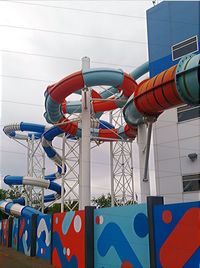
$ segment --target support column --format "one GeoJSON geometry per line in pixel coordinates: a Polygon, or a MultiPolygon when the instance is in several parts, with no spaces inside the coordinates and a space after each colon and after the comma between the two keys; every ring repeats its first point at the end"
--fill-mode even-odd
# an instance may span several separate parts
{"type": "Polygon", "coordinates": [[[61,184],[61,213],[64,212],[64,200],[65,202],[64,193],[65,189],[64,188],[65,170],[65,134],[64,132],[62,139],[62,174],[61,181],[62,179],[61,184]]]}
{"type": "Polygon", "coordinates": [[[163,197],[159,196],[148,196],[147,199],[147,206],[148,218],[149,236],[149,241],[150,259],[150,267],[156,267],[156,256],[155,245],[154,232],[155,228],[154,213],[154,206],[158,205],[162,205],[164,204],[164,200],[163,197]]]}
{"type": "Polygon", "coordinates": [[[30,251],[30,256],[33,257],[36,255],[36,245],[37,229],[37,214],[33,214],[31,218],[30,217],[31,223],[31,237],[30,248],[31,246],[30,251]]]}
{"type": "MultiPolygon", "coordinates": [[[[42,178],[44,181],[45,175],[45,153],[42,153],[42,178]]],[[[44,213],[44,188],[42,188],[41,192],[42,190],[41,197],[41,212],[44,213]]]]}
{"type": "Polygon", "coordinates": [[[89,268],[93,268],[94,266],[94,213],[95,207],[91,206],[86,206],[85,209],[85,267],[89,268]]]}
{"type": "MultiPolygon", "coordinates": [[[[79,192],[80,201],[79,205],[79,209],[84,209],[85,206],[90,206],[91,192],[90,171],[90,89],[86,87],[85,86],[83,90],[82,88],[82,111],[81,115],[82,131],[82,135],[80,145],[80,171],[79,192]]],[[[87,57],[83,57],[82,60],[82,71],[87,71],[90,67],[90,59],[87,57]]]]}
{"type": "Polygon", "coordinates": [[[146,201],[146,197],[150,194],[149,179],[149,174],[146,168],[146,171],[145,168],[146,155],[147,145],[147,129],[145,124],[143,124],[138,126],[138,134],[137,139],[139,155],[139,164],[140,174],[139,181],[137,181],[136,186],[136,190],[138,197],[138,202],[141,203],[145,203],[146,201]]]}
{"type": "Polygon", "coordinates": [[[8,220],[8,245],[6,246],[11,247],[12,247],[12,236],[13,222],[13,217],[9,217],[8,220]]]}

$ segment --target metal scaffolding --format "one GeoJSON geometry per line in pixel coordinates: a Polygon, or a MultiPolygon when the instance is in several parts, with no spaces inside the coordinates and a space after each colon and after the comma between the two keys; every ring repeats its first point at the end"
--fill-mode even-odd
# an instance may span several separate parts
{"type": "MultiPolygon", "coordinates": [[[[27,153],[27,172],[23,175],[35,178],[39,178],[44,179],[45,171],[45,154],[41,144],[41,139],[35,139],[35,137],[33,133],[32,135],[25,138],[19,140],[17,139],[12,139],[15,141],[26,149],[27,153]]],[[[29,205],[34,207],[44,212],[44,189],[42,188],[29,185],[25,185],[17,186],[12,185],[11,188],[15,193],[16,195],[21,196],[25,198],[25,205],[29,205]]]]}
{"type": "MultiPolygon", "coordinates": [[[[45,154],[41,144],[41,139],[35,139],[34,134],[32,134],[30,138],[28,136],[27,143],[27,176],[29,176],[35,178],[41,178],[41,180],[43,180],[45,175],[45,154]]],[[[44,211],[44,188],[33,186],[28,185],[24,187],[26,204],[34,207],[41,210],[43,213],[44,211]]]]}
{"type": "MultiPolygon", "coordinates": [[[[117,205],[121,205],[130,204],[134,203],[134,191],[133,168],[132,145],[132,141],[126,141],[122,139],[122,140],[110,143],[110,155],[111,177],[111,194],[112,206],[117,205]]],[[[110,112],[110,123],[117,128],[121,126],[125,123],[123,116],[122,110],[120,109],[110,112]]]]}
{"type": "Polygon", "coordinates": [[[63,173],[61,178],[62,182],[61,183],[62,187],[61,198],[61,212],[65,211],[64,210],[64,206],[66,206],[69,210],[73,210],[78,207],[79,201],[79,170],[80,156],[79,152],[80,144],[80,140],[75,140],[69,139],[64,135],[63,134],[62,143],[62,165],[63,173]],[[66,174],[64,171],[64,165],[66,168],[66,174]]]}

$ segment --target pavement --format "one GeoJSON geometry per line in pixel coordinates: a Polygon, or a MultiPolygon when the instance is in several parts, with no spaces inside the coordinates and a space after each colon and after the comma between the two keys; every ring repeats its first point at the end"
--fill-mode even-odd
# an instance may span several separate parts
{"type": "Polygon", "coordinates": [[[5,246],[0,245],[0,268],[44,268],[42,267],[49,268],[53,268],[54,266],[50,265],[48,261],[44,260],[34,257],[29,257],[24,255],[24,254],[17,251],[11,248],[3,247],[5,246]]]}

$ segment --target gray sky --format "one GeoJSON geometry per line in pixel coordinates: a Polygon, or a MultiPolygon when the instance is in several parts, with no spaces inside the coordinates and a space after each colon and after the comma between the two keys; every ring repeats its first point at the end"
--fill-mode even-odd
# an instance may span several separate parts
{"type": "MultiPolygon", "coordinates": [[[[1,176],[9,175],[26,175],[26,152],[23,148],[3,134],[2,129],[4,125],[11,123],[25,121],[23,122],[46,123],[43,117],[44,109],[44,91],[49,84],[62,78],[71,73],[79,70],[81,65],[80,57],[87,56],[91,58],[91,67],[106,67],[121,68],[128,73],[147,60],[146,10],[153,6],[151,1],[54,1],[0,1],[0,27],[1,39],[0,46],[1,62],[0,69],[1,89],[0,93],[1,103],[1,126],[0,133],[1,145],[0,149],[1,163],[1,176]]],[[[107,143],[92,151],[92,193],[96,194],[104,192],[110,192],[109,165],[109,144],[107,143]]],[[[135,173],[137,176],[138,166],[136,156],[134,162],[135,173]]],[[[50,172],[55,167],[49,160],[47,166],[50,172]]]]}

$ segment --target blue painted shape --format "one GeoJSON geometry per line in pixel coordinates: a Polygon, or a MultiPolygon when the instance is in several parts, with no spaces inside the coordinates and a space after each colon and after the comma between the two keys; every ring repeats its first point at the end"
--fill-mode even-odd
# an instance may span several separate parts
{"type": "Polygon", "coordinates": [[[94,250],[95,268],[100,268],[121,267],[123,259],[127,258],[126,253],[127,251],[129,256],[127,261],[133,265],[133,267],[138,267],[134,262],[133,264],[134,258],[137,258],[140,266],[141,267],[150,267],[149,260],[149,247],[148,234],[144,237],[139,237],[136,233],[134,229],[134,219],[140,212],[147,216],[147,208],[146,204],[141,204],[139,205],[109,208],[97,209],[94,212],[94,250]],[[119,236],[113,235],[113,239],[107,230],[110,224],[114,224],[115,232],[119,232],[119,236]],[[110,241],[111,241],[115,244],[112,247],[110,241]],[[119,241],[119,237],[121,238],[123,242],[119,241]],[[110,249],[107,248],[110,243],[110,249]],[[123,243],[123,247],[119,246],[123,243]],[[116,242],[112,240],[117,240],[116,242]]]}
{"type": "MultiPolygon", "coordinates": [[[[200,208],[200,201],[196,202],[182,203],[175,204],[165,205],[159,205],[155,206],[154,211],[154,225],[156,226],[154,234],[155,243],[156,263],[156,268],[162,268],[162,266],[160,262],[160,249],[168,237],[172,232],[176,226],[188,209],[193,208],[200,208]],[[165,224],[162,219],[162,214],[164,210],[168,210],[171,211],[172,215],[172,222],[168,224],[165,224]]],[[[194,266],[194,268],[198,268],[196,267],[194,266]]],[[[188,266],[189,267],[185,266],[188,268],[190,267],[188,266]]]]}
{"type": "Polygon", "coordinates": [[[62,244],[60,240],[59,234],[56,232],[54,232],[53,235],[53,243],[52,248],[56,247],[56,250],[59,257],[60,262],[62,266],[62,267],[69,268],[78,268],[78,262],[76,256],[72,256],[69,262],[68,261],[66,257],[67,256],[63,254],[63,249],[62,244]]]}
{"type": "Polygon", "coordinates": [[[148,46],[150,66],[150,77],[152,77],[166,69],[178,63],[172,60],[171,47],[176,44],[196,35],[198,36],[198,40],[200,40],[200,19],[199,21],[200,13],[200,1],[163,1],[163,2],[148,10],[147,13],[148,42],[148,46]]]}
{"type": "Polygon", "coordinates": [[[37,219],[37,227],[36,246],[36,256],[40,258],[45,259],[50,261],[51,259],[51,232],[52,216],[50,215],[44,215],[42,216],[38,216],[37,219]]]}
{"type": "Polygon", "coordinates": [[[107,253],[110,248],[113,247],[116,251],[122,263],[125,261],[129,261],[130,263],[134,265],[135,268],[142,268],[142,266],[137,257],[123,233],[119,226],[117,224],[113,223],[109,223],[104,229],[98,240],[98,245],[97,243],[98,250],[100,255],[104,257],[107,253]]]}
{"type": "Polygon", "coordinates": [[[196,251],[184,266],[183,268],[192,268],[190,267],[195,268],[199,268],[200,266],[200,246],[196,251]]]}
{"type": "Polygon", "coordinates": [[[89,87],[89,86],[108,85],[115,87],[116,87],[122,84],[124,78],[124,74],[122,70],[108,69],[97,68],[95,69],[91,69],[88,71],[84,71],[83,74],[84,84],[89,87]]]}
{"type": "Polygon", "coordinates": [[[142,213],[138,213],[140,214],[137,214],[134,220],[134,228],[135,232],[138,236],[142,238],[143,237],[145,237],[148,233],[148,220],[146,215],[142,213]]]}
{"type": "Polygon", "coordinates": [[[68,212],[66,213],[62,223],[62,232],[65,236],[66,235],[70,226],[72,221],[75,214],[75,212],[73,211],[68,212]]]}

